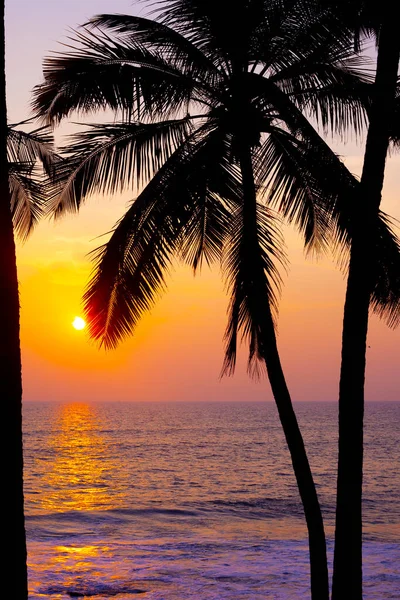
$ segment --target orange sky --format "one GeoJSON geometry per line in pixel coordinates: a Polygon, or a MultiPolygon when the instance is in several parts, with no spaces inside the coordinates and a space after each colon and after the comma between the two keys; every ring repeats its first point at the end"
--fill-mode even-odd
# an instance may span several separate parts
{"type": "MultiPolygon", "coordinates": [[[[222,338],[225,326],[227,302],[217,267],[213,272],[206,269],[194,279],[189,270],[178,266],[172,275],[168,293],[162,297],[153,311],[144,318],[134,337],[125,342],[114,352],[99,351],[87,338],[86,332],[76,332],[71,325],[74,316],[81,314],[80,299],[90,271],[87,253],[101,243],[96,237],[109,230],[122,213],[130,194],[120,198],[92,198],[79,215],[68,217],[57,223],[42,223],[26,243],[17,247],[21,302],[21,333],[23,354],[24,400],[271,400],[267,379],[252,383],[247,377],[244,356],[240,360],[235,377],[218,381],[223,355],[222,338]]],[[[305,261],[299,239],[289,230],[286,237],[291,264],[282,295],[279,324],[279,342],[283,363],[294,400],[335,400],[337,396],[342,312],[344,293],[344,278],[330,258],[305,261]]],[[[72,0],[68,2],[13,0],[7,3],[7,63],[9,120],[14,121],[28,117],[29,91],[40,78],[41,61],[44,54],[57,46],[68,26],[73,26],[98,12],[131,12],[131,0],[72,0]]],[[[400,332],[389,330],[373,316],[371,322],[368,353],[367,400],[399,400],[400,374],[398,367],[400,332]]],[[[397,192],[400,188],[400,155],[389,158],[385,185],[383,209],[400,219],[400,205],[397,192]]],[[[360,173],[363,150],[353,144],[339,147],[351,171],[360,173]]]]}

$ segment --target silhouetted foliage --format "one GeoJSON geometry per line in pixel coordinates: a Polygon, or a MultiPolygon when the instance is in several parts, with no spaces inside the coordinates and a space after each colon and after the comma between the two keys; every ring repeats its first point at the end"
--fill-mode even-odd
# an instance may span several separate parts
{"type": "Polygon", "coordinates": [[[8,174],[11,199],[11,207],[14,229],[17,235],[22,239],[26,239],[39,219],[47,212],[46,197],[50,181],[54,179],[56,166],[59,160],[53,148],[53,138],[49,127],[43,127],[29,132],[23,131],[19,127],[28,123],[24,122],[13,125],[9,125],[7,139],[8,174]]]}

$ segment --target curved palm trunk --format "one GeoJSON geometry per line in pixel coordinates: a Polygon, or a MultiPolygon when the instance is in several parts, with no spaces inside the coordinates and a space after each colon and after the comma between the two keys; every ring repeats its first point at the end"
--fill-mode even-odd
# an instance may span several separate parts
{"type": "Polygon", "coordinates": [[[323,520],[315,485],[306,452],[302,436],[293,407],[290,395],[282,368],[278,351],[272,316],[268,305],[265,316],[265,324],[262,332],[265,346],[265,360],[268,376],[291,457],[293,468],[305,515],[308,531],[311,575],[311,595],[314,600],[329,598],[329,589],[325,534],[323,520]]]}
{"type": "MultiPolygon", "coordinates": [[[[270,383],[289,450],[307,524],[309,543],[311,579],[311,595],[313,600],[327,600],[329,596],[329,588],[325,533],[321,511],[315,486],[304,444],[285,379],[280,360],[270,304],[267,302],[261,318],[260,329],[264,357],[270,383]]],[[[240,164],[242,175],[244,198],[244,219],[247,219],[248,227],[243,227],[254,233],[257,226],[256,207],[256,193],[254,181],[251,153],[249,148],[243,148],[241,154],[240,164]]]]}
{"type": "Polygon", "coordinates": [[[389,141],[389,124],[392,117],[396,86],[400,47],[396,15],[392,14],[382,26],[379,43],[378,58],[375,84],[376,94],[371,111],[357,211],[353,226],[353,233],[344,314],[342,341],[342,355],[339,398],[339,450],[335,542],[332,600],[362,600],[362,496],[364,388],[366,356],[366,344],[371,286],[368,274],[374,258],[371,254],[372,240],[376,234],[376,225],[384,177],[385,164],[389,141]]]}
{"type": "Polygon", "coordinates": [[[0,241],[1,249],[0,272],[0,300],[2,319],[2,328],[0,338],[0,386],[1,412],[4,426],[1,438],[2,442],[1,454],[2,458],[3,505],[5,518],[8,524],[8,535],[3,541],[6,550],[3,554],[2,561],[3,576],[1,585],[3,598],[27,599],[27,583],[26,550],[23,502],[22,420],[21,416],[22,400],[21,367],[19,336],[19,305],[15,247],[10,202],[7,156],[7,128],[5,82],[4,6],[4,2],[1,3],[0,50],[1,54],[0,81],[0,241]]]}

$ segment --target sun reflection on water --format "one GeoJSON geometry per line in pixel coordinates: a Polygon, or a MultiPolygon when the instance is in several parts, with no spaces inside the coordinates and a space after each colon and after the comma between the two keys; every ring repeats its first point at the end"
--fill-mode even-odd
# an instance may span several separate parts
{"type": "Polygon", "coordinates": [[[118,468],[117,453],[113,453],[110,440],[102,433],[105,424],[100,421],[96,407],[85,403],[73,403],[57,406],[53,425],[49,436],[42,438],[43,445],[40,450],[43,459],[34,462],[41,481],[41,493],[36,494],[32,486],[27,488],[30,504],[36,514],[49,514],[45,527],[48,535],[67,536],[72,543],[53,545],[50,552],[29,553],[30,589],[42,597],[41,589],[55,593],[55,598],[65,598],[62,591],[86,589],[86,582],[96,581],[108,572],[108,564],[113,555],[111,548],[101,540],[93,537],[97,529],[96,520],[87,520],[90,513],[118,507],[121,494],[113,486],[113,476],[118,468]],[[84,512],[88,515],[83,519],[71,516],[71,511],[84,512]]]}
{"type": "MultiPolygon", "coordinates": [[[[109,488],[112,481],[112,472],[115,467],[112,462],[108,445],[100,432],[100,428],[95,408],[91,405],[82,403],[60,405],[58,417],[48,442],[48,453],[51,460],[51,467],[44,472],[44,488],[48,492],[41,496],[41,508],[49,512],[56,512],[74,510],[84,511],[105,510],[111,507],[109,488]]],[[[112,505],[115,506],[115,498],[112,505]]]]}

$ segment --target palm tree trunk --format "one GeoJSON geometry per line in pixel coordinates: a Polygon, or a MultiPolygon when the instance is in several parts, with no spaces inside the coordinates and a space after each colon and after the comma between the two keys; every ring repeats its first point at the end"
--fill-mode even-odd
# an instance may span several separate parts
{"type": "Polygon", "coordinates": [[[263,334],[265,342],[265,360],[268,376],[277,407],[280,419],[290,453],[298,488],[303,506],[308,531],[311,575],[311,597],[315,600],[329,598],[329,588],[325,533],[321,510],[313,478],[301,433],[293,407],[290,395],[282,368],[278,351],[272,316],[268,305],[265,316],[265,328],[263,334]]]}
{"type": "Polygon", "coordinates": [[[0,272],[0,302],[2,321],[0,340],[0,392],[3,429],[1,437],[2,443],[2,474],[3,490],[2,497],[4,518],[7,524],[7,537],[3,539],[4,552],[2,559],[3,576],[1,585],[3,598],[23,600],[28,598],[27,589],[26,545],[25,537],[23,493],[22,413],[21,361],[19,337],[19,304],[15,249],[8,178],[6,97],[5,76],[4,2],[1,2],[0,50],[1,54],[0,81],[0,239],[1,249],[0,272]]]}
{"type": "Polygon", "coordinates": [[[344,313],[342,340],[342,355],[339,397],[339,448],[335,542],[332,600],[362,600],[362,497],[364,388],[366,357],[366,345],[371,287],[369,275],[373,266],[372,241],[376,235],[376,226],[384,177],[385,164],[389,141],[389,127],[393,112],[400,47],[396,15],[392,14],[381,27],[375,85],[375,96],[371,111],[358,204],[354,218],[351,252],[344,313]]]}
{"type": "MultiPolygon", "coordinates": [[[[304,444],[285,379],[280,360],[270,304],[266,302],[261,321],[261,336],[263,346],[262,350],[266,365],[268,376],[289,450],[307,524],[309,544],[311,580],[311,596],[313,600],[329,600],[329,586],[325,535],[322,515],[314,482],[304,444]]],[[[245,208],[244,217],[251,221],[249,229],[257,227],[256,206],[256,193],[250,148],[242,148],[240,162],[242,176],[245,208]]]]}

